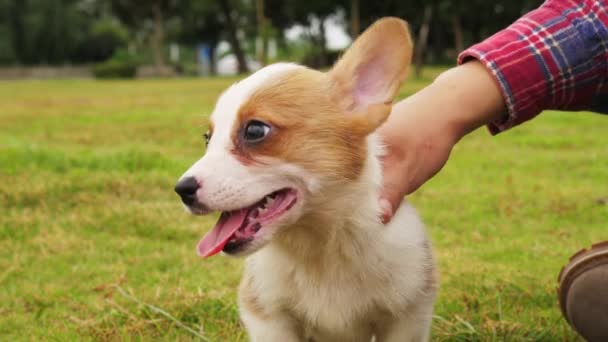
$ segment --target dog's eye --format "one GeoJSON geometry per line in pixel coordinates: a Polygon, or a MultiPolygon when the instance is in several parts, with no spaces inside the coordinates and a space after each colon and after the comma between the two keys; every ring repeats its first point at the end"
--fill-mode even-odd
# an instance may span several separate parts
{"type": "Polygon", "coordinates": [[[260,121],[255,120],[248,122],[244,130],[243,136],[244,140],[248,143],[257,143],[262,141],[267,135],[270,131],[270,126],[260,121]]]}
{"type": "Polygon", "coordinates": [[[203,138],[205,142],[206,145],[208,145],[211,137],[210,132],[209,133],[208,131],[203,134],[203,138]]]}

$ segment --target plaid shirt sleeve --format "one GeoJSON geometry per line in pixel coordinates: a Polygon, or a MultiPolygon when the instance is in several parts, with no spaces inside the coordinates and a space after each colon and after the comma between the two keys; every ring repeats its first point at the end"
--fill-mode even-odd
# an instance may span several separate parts
{"type": "Polygon", "coordinates": [[[527,14],[508,27],[482,42],[473,46],[461,53],[458,59],[459,65],[475,58],[483,63],[494,76],[501,89],[508,111],[503,120],[488,124],[491,134],[496,134],[535,117],[544,109],[570,110],[589,110],[608,112],[608,0],[547,0],[541,7],[527,14]]]}

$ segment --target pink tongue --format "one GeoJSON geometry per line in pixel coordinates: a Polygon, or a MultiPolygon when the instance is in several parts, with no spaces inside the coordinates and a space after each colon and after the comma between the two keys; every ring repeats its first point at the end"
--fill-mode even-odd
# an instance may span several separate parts
{"type": "Polygon", "coordinates": [[[203,257],[208,257],[216,254],[220,252],[228,242],[232,236],[243,224],[248,214],[248,209],[241,209],[241,210],[227,214],[223,214],[211,231],[210,231],[202,238],[198,244],[198,254],[203,257]]]}

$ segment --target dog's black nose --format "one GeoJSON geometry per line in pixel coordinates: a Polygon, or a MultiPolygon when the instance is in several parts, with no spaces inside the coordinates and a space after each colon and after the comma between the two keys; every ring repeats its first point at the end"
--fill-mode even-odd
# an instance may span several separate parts
{"type": "Polygon", "coordinates": [[[193,204],[196,200],[196,193],[199,188],[199,185],[197,181],[194,177],[187,177],[180,180],[176,185],[174,189],[177,194],[181,197],[183,203],[189,206],[193,204]]]}

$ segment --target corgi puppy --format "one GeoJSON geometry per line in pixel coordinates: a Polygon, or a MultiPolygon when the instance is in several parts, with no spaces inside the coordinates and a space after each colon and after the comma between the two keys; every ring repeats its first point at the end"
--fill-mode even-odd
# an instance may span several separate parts
{"type": "Polygon", "coordinates": [[[432,251],[421,221],[413,208],[404,201],[388,225],[382,225],[378,196],[382,178],[380,159],[382,147],[374,131],[389,115],[392,102],[406,76],[411,59],[412,45],[406,22],[396,18],[385,18],[376,22],[358,38],[330,71],[320,72],[296,64],[280,63],[267,66],[227,89],[219,98],[211,117],[206,154],[181,177],[175,189],[191,213],[198,215],[221,211],[218,222],[198,243],[198,253],[204,258],[222,252],[231,256],[246,256],[246,264],[239,291],[239,307],[241,319],[252,341],[267,342],[311,341],[428,341],[437,281],[432,251]]]}

